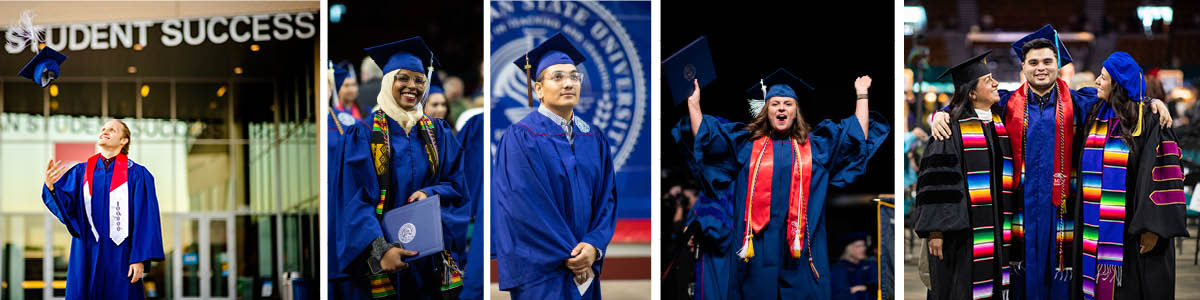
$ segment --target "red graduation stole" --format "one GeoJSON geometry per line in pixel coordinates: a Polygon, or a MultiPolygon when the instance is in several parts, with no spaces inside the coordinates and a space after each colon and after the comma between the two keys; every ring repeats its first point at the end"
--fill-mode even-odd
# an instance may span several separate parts
{"type": "MultiPolygon", "coordinates": [[[[1058,78],[1057,83],[1057,92],[1059,99],[1056,103],[1055,124],[1055,154],[1053,158],[1054,171],[1052,189],[1052,200],[1055,207],[1060,207],[1068,195],[1069,187],[1069,178],[1072,158],[1073,114],[1073,103],[1067,83],[1058,78]]],[[[1028,81],[1019,87],[1011,96],[1007,106],[1008,115],[1005,121],[1007,125],[1016,127],[1014,131],[1019,133],[1010,136],[1011,148],[1014,156],[1015,170],[1014,174],[1018,183],[1024,178],[1024,137],[1028,124],[1026,108],[1028,81]]]]}
{"type": "MultiPolygon", "coordinates": [[[[1057,220],[1056,240],[1058,244],[1059,260],[1058,271],[1065,270],[1068,264],[1064,263],[1063,244],[1074,238],[1067,234],[1073,229],[1065,222],[1067,211],[1065,202],[1068,196],[1071,171],[1073,139],[1073,104],[1070,91],[1066,82],[1061,79],[1057,79],[1056,91],[1058,95],[1055,111],[1055,126],[1053,168],[1052,193],[1051,198],[1052,204],[1058,209],[1057,220]]],[[[1007,108],[1008,114],[1006,124],[1016,127],[1017,134],[1010,135],[1011,148],[1013,155],[1016,180],[1019,182],[1024,179],[1024,141],[1028,121],[1026,109],[1028,82],[1021,85],[1010,97],[1007,108]]]]}
{"type": "MultiPolygon", "coordinates": [[[[770,211],[773,171],[773,147],[771,137],[764,136],[754,140],[752,151],[753,158],[749,170],[745,217],[746,225],[742,250],[738,253],[745,261],[754,256],[752,240],[754,234],[759,232],[770,220],[770,211]]],[[[807,230],[807,208],[812,169],[812,158],[810,144],[806,142],[802,144],[792,138],[793,160],[790,182],[787,227],[787,241],[793,258],[800,258],[808,237],[807,230]]],[[[810,248],[809,261],[815,276],[820,278],[812,261],[810,248]]]]}
{"type": "MultiPolygon", "coordinates": [[[[124,154],[118,154],[114,159],[113,174],[109,189],[109,223],[110,238],[116,245],[120,245],[128,236],[128,211],[129,187],[127,183],[128,179],[128,157],[124,154]]],[[[98,241],[99,237],[92,215],[91,206],[93,179],[93,174],[101,155],[96,153],[87,160],[84,186],[85,208],[94,238],[98,241]]]]}

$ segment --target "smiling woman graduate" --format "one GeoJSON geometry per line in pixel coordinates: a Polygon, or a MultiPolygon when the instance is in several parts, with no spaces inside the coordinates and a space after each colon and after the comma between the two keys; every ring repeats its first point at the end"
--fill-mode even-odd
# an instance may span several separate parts
{"type": "Polygon", "coordinates": [[[1159,117],[1148,109],[1144,78],[1140,67],[1126,52],[1116,52],[1103,62],[1102,72],[1095,81],[1100,99],[1089,111],[1084,133],[1075,142],[1083,144],[1079,162],[1081,178],[1078,182],[1082,206],[1082,252],[1080,257],[1083,299],[1174,299],[1175,265],[1173,238],[1188,236],[1185,223],[1185,200],[1183,188],[1183,175],[1180,163],[1181,152],[1172,128],[1159,126],[1159,117]]]}
{"type": "MultiPolygon", "coordinates": [[[[387,211],[436,195],[440,197],[444,251],[411,261],[409,268],[395,273],[391,278],[400,299],[439,299],[447,295],[455,295],[461,290],[462,274],[455,261],[466,248],[465,240],[470,210],[459,209],[468,204],[463,195],[464,176],[460,159],[461,148],[446,121],[428,117],[422,113],[421,102],[427,94],[429,75],[437,64],[432,52],[419,36],[364,49],[384,73],[377,100],[381,108],[370,115],[369,148],[356,147],[355,151],[364,152],[368,150],[375,169],[379,197],[373,201],[376,215],[380,216],[387,211]]],[[[349,226],[340,223],[330,226],[349,226]]]]}
{"type": "Polygon", "coordinates": [[[497,258],[500,290],[509,291],[513,299],[600,299],[599,283],[603,254],[613,235],[615,223],[616,193],[614,170],[608,137],[572,113],[579,100],[583,76],[575,66],[585,61],[583,56],[562,34],[556,34],[516,61],[518,67],[528,70],[532,84],[529,92],[542,102],[538,109],[508,128],[500,141],[492,176],[493,250],[497,258]]]}
{"type": "Polygon", "coordinates": [[[871,78],[864,76],[854,81],[858,97],[854,115],[840,120],[824,120],[813,128],[803,120],[797,91],[812,91],[810,86],[781,68],[750,89],[751,97],[766,100],[765,104],[751,105],[754,121],[748,125],[741,123],[720,123],[715,117],[703,115],[700,109],[700,95],[698,82],[688,101],[689,117],[682,119],[673,130],[675,142],[685,148],[689,167],[700,176],[707,189],[734,197],[735,221],[732,247],[739,257],[729,298],[770,299],[830,298],[830,269],[828,257],[824,208],[829,186],[844,188],[865,172],[867,162],[886,139],[890,129],[882,115],[868,113],[867,91],[871,78]]]}
{"type": "Polygon", "coordinates": [[[950,123],[952,139],[932,140],[923,152],[917,186],[916,204],[920,207],[916,216],[915,231],[920,237],[929,239],[930,299],[1001,299],[1010,288],[1011,262],[1020,261],[1019,256],[1024,253],[1018,241],[1014,249],[1012,218],[1021,206],[1013,197],[1015,186],[1009,136],[999,105],[998,84],[985,63],[990,50],[948,69],[941,77],[952,76],[955,88],[952,104],[955,108],[951,113],[956,121],[950,123]]]}

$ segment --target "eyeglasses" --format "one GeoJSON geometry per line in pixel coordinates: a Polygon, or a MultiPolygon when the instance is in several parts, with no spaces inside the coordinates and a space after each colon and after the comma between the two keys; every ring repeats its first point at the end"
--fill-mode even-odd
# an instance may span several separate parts
{"type": "Polygon", "coordinates": [[[558,71],[559,72],[554,72],[550,74],[546,78],[557,83],[561,83],[564,79],[568,79],[573,82],[578,83],[582,81],[583,74],[577,71],[574,71],[569,73],[558,71]]]}
{"type": "Polygon", "coordinates": [[[423,76],[416,76],[402,75],[398,75],[394,77],[396,81],[405,82],[410,82],[416,85],[424,85],[426,80],[423,76]]]}

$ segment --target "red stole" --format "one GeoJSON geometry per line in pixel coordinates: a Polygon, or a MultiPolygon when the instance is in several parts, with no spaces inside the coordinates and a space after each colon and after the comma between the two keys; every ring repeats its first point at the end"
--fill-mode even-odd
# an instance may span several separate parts
{"type": "MultiPolygon", "coordinates": [[[[754,256],[752,243],[753,235],[759,232],[770,220],[770,211],[773,171],[773,142],[769,136],[763,136],[753,141],[751,164],[749,170],[745,220],[747,224],[744,235],[743,247],[739,254],[742,258],[747,259],[754,256]]],[[[807,208],[812,169],[812,158],[810,144],[806,142],[802,144],[792,138],[793,159],[789,193],[788,197],[789,201],[787,224],[787,241],[793,258],[799,258],[807,241],[807,208]]]]}
{"type": "MultiPolygon", "coordinates": [[[[1055,207],[1063,208],[1063,204],[1068,195],[1069,187],[1069,177],[1071,173],[1073,124],[1073,104],[1070,91],[1067,83],[1058,78],[1056,89],[1058,96],[1055,111],[1055,150],[1053,160],[1054,169],[1051,199],[1055,207]]],[[[1014,159],[1014,174],[1017,183],[1024,179],[1024,141],[1027,125],[1026,100],[1027,102],[1028,81],[1011,94],[1007,107],[1008,114],[1004,123],[1015,128],[1010,136],[1011,148],[1014,159]]]]}
{"type": "MultiPolygon", "coordinates": [[[[128,160],[126,154],[118,154],[114,159],[113,173],[109,189],[109,230],[110,238],[116,245],[120,245],[128,236],[128,204],[129,200],[128,169],[128,160]]],[[[99,236],[93,220],[91,203],[93,182],[93,173],[102,155],[96,154],[87,160],[84,187],[85,209],[94,238],[98,241],[99,236]]]]}

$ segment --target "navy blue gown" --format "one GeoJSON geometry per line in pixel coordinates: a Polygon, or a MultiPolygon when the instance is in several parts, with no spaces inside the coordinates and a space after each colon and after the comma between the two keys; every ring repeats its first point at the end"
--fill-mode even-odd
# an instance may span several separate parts
{"type": "MultiPolygon", "coordinates": [[[[406,205],[408,197],[418,190],[422,191],[428,196],[440,195],[444,246],[452,255],[459,256],[466,248],[466,234],[470,216],[461,209],[467,202],[461,191],[466,191],[464,184],[464,171],[462,165],[462,150],[448,123],[441,119],[432,119],[437,143],[439,165],[436,174],[430,174],[429,161],[415,124],[411,131],[406,133],[400,125],[389,117],[387,119],[391,145],[392,186],[389,195],[394,195],[395,205],[387,210],[406,205]]],[[[410,268],[395,273],[392,279],[397,288],[397,299],[435,299],[440,292],[441,274],[433,270],[441,263],[434,258],[440,258],[440,253],[410,262],[410,268]]],[[[360,150],[370,155],[370,148],[360,150]]]]}
{"type": "Polygon", "coordinates": [[[469,119],[459,133],[458,137],[463,149],[463,170],[466,171],[465,175],[466,197],[469,201],[470,214],[474,224],[472,228],[468,251],[458,263],[465,266],[464,273],[464,287],[459,299],[483,299],[483,275],[482,266],[485,261],[482,256],[484,217],[482,207],[483,180],[484,160],[483,156],[485,147],[482,134],[483,114],[478,114],[469,119]]]}
{"type": "MultiPolygon", "coordinates": [[[[864,138],[863,129],[855,116],[835,121],[826,120],[815,126],[810,134],[812,168],[807,218],[811,234],[811,238],[801,258],[792,258],[786,242],[786,226],[788,200],[793,151],[791,141],[787,139],[772,140],[774,155],[770,220],[754,238],[755,256],[747,262],[735,258],[736,278],[731,281],[730,298],[761,299],[830,299],[830,269],[828,257],[824,207],[829,186],[844,188],[865,172],[867,162],[887,138],[890,128],[881,114],[871,113],[868,128],[868,135],[864,138]],[[817,280],[808,263],[810,254],[820,276],[817,280]]],[[[719,123],[715,117],[705,115],[695,138],[691,137],[690,121],[684,118],[675,128],[678,143],[691,153],[689,167],[700,169],[692,172],[701,175],[706,189],[733,196],[735,224],[730,252],[735,254],[744,237],[745,219],[745,200],[746,190],[753,142],[743,123],[719,123]]]]}
{"type": "MultiPolygon", "coordinates": [[[[1051,102],[1041,105],[1034,102],[1031,91],[1027,97],[1027,125],[1024,138],[1025,144],[1023,151],[1025,159],[1024,176],[1020,183],[1023,190],[1025,243],[1024,248],[1024,265],[1013,273],[1014,290],[1019,294],[1023,291],[1028,300],[1053,299],[1068,299],[1071,279],[1060,277],[1056,278],[1054,269],[1058,263],[1055,221],[1057,213],[1051,201],[1054,147],[1055,105],[1058,100],[1056,88],[1051,91],[1051,102]]],[[[1087,134],[1082,125],[1090,106],[1097,101],[1095,88],[1090,87],[1071,91],[1074,120],[1074,135],[1087,134]]],[[[1002,109],[1007,109],[1007,105],[1012,93],[1006,90],[999,90],[1001,100],[999,104],[1002,109]]],[[[1064,255],[1071,255],[1072,249],[1064,249],[1064,255]]],[[[1072,190],[1072,195],[1079,192],[1072,190]]],[[[1005,115],[1012,113],[1005,111],[1005,115]]]]}
{"type": "Polygon", "coordinates": [[[368,269],[361,258],[369,248],[372,241],[383,236],[381,227],[375,215],[375,206],[374,201],[378,201],[379,190],[368,142],[370,131],[363,122],[354,122],[350,124],[342,124],[342,133],[338,131],[335,119],[331,116],[328,120],[327,140],[328,158],[328,212],[329,228],[327,264],[329,268],[329,296],[340,299],[369,299],[371,295],[370,286],[362,273],[368,269]]]}

